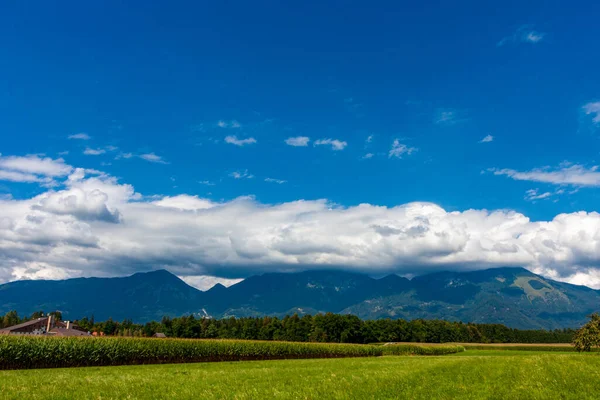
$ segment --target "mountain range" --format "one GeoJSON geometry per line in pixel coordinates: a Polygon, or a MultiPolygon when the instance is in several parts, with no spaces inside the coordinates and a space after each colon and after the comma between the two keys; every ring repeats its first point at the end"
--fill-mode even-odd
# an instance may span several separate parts
{"type": "Polygon", "coordinates": [[[578,326],[586,321],[586,316],[600,308],[600,291],[589,288],[551,280],[532,273],[522,268],[497,268],[470,272],[440,272],[419,276],[410,280],[396,275],[375,279],[366,275],[337,271],[311,271],[296,273],[269,273],[250,277],[228,288],[219,284],[204,292],[194,288],[164,269],[120,278],[80,278],[54,281],[34,280],[17,281],[0,285],[0,315],[14,309],[21,315],[29,315],[34,312],[60,310],[65,319],[76,319],[93,315],[97,321],[112,318],[116,320],[130,319],[136,322],[144,322],[188,314],[207,317],[282,316],[289,314],[315,314],[319,312],[350,313],[365,319],[391,318],[414,319],[440,319],[480,323],[499,323],[519,329],[552,329],[578,326]]]}

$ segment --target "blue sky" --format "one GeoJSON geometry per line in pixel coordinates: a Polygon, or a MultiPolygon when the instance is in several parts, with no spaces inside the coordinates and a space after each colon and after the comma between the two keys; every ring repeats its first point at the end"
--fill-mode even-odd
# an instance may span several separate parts
{"type": "MultiPolygon", "coordinates": [[[[186,194],[222,204],[242,196],[254,196],[258,203],[271,205],[296,201],[324,199],[347,208],[363,203],[391,207],[413,202],[433,202],[447,211],[512,209],[536,221],[551,221],[557,214],[598,210],[600,175],[597,171],[600,128],[600,54],[598,50],[600,4],[595,3],[541,2],[304,2],[294,5],[283,2],[146,2],[143,7],[113,1],[60,3],[33,1],[2,5],[0,20],[0,133],[0,153],[5,157],[22,157],[35,154],[76,167],[96,170],[131,185],[146,198],[186,194]]],[[[0,182],[0,195],[16,200],[27,200],[46,192],[49,187],[13,177],[0,182]]]]}

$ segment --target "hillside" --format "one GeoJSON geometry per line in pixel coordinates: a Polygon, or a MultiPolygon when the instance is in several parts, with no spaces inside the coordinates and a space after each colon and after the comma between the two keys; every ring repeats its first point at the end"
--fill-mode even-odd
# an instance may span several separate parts
{"type": "Polygon", "coordinates": [[[410,280],[393,275],[378,279],[359,274],[336,271],[313,271],[289,274],[271,273],[251,277],[228,288],[218,285],[205,292],[193,288],[165,270],[138,274],[123,278],[82,278],[59,281],[19,281],[0,285],[0,314],[15,308],[22,316],[41,310],[61,310],[66,318],[74,319],[93,315],[97,320],[110,318],[121,320],[127,318],[139,322],[161,319],[163,315],[174,316],[193,313],[199,316],[228,317],[298,314],[327,312],[355,314],[364,319],[391,318],[416,319],[441,319],[483,323],[501,323],[511,327],[526,329],[575,327],[584,322],[588,314],[598,310],[600,292],[589,288],[558,282],[541,277],[521,268],[499,268],[470,272],[442,272],[423,275],[410,280]]]}

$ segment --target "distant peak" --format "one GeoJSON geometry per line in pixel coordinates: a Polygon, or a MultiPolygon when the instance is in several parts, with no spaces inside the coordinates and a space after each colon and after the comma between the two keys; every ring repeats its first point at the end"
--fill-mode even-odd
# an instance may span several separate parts
{"type": "Polygon", "coordinates": [[[385,276],[381,278],[379,279],[381,280],[407,280],[407,279],[396,274],[390,274],[385,276]]]}
{"type": "Polygon", "coordinates": [[[223,284],[219,283],[217,283],[207,291],[211,292],[215,292],[219,291],[226,290],[226,288],[223,284]]]}
{"type": "Polygon", "coordinates": [[[138,275],[143,275],[168,276],[177,276],[165,269],[156,269],[158,270],[153,270],[135,273],[133,276],[138,275]]]}
{"type": "Polygon", "coordinates": [[[139,272],[132,275],[131,274],[131,278],[143,279],[148,280],[148,279],[157,280],[171,281],[176,280],[180,281],[181,279],[179,277],[165,269],[158,269],[160,270],[155,270],[144,272],[139,272]]]}

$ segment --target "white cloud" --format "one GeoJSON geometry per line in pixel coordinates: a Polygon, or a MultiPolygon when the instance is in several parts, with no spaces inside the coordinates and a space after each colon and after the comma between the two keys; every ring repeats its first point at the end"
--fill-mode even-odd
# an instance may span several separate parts
{"type": "Polygon", "coordinates": [[[600,101],[596,102],[590,102],[583,106],[583,109],[587,116],[588,115],[592,115],[593,117],[592,121],[597,124],[600,124],[600,101]]]}
{"type": "Polygon", "coordinates": [[[130,159],[135,156],[134,155],[133,153],[121,153],[116,156],[115,157],[116,160],[121,159],[130,159]]]}
{"type": "Polygon", "coordinates": [[[493,141],[494,140],[494,136],[488,134],[488,135],[484,137],[484,138],[479,141],[479,143],[488,143],[493,141]]]}
{"type": "Polygon", "coordinates": [[[389,158],[395,157],[398,158],[402,158],[403,155],[410,155],[417,150],[416,148],[408,146],[399,142],[399,139],[395,139],[389,152],[388,155],[389,158]]]}
{"type": "Polygon", "coordinates": [[[350,207],[341,207],[324,200],[308,201],[302,200],[276,204],[263,204],[247,197],[220,203],[190,195],[168,196],[144,200],[132,187],[105,175],[89,176],[77,168],[66,182],[65,190],[46,192],[28,199],[0,199],[0,281],[22,278],[61,278],[79,276],[111,276],[158,268],[166,268],[191,280],[205,276],[237,278],[271,270],[341,269],[379,275],[387,273],[418,274],[440,269],[463,270],[480,269],[498,266],[523,266],[550,277],[598,286],[600,273],[600,213],[577,212],[559,215],[547,221],[533,222],[523,214],[508,210],[487,211],[483,210],[447,211],[435,204],[418,202],[389,207],[366,204],[350,207]]]}
{"type": "Polygon", "coordinates": [[[159,156],[152,152],[143,154],[136,154],[128,152],[121,152],[115,156],[115,160],[126,159],[139,158],[149,162],[161,164],[170,164],[163,159],[163,157],[159,156]]]}
{"type": "Polygon", "coordinates": [[[140,158],[147,161],[155,163],[164,164],[169,164],[162,157],[157,155],[153,153],[145,153],[147,154],[142,154],[138,156],[140,158]]]}
{"type": "Polygon", "coordinates": [[[250,179],[254,178],[254,175],[248,173],[248,170],[243,170],[245,171],[235,171],[229,174],[229,176],[235,179],[250,179]]]}
{"type": "Polygon", "coordinates": [[[106,151],[106,150],[98,148],[99,149],[93,149],[88,147],[88,148],[85,149],[83,153],[85,155],[93,155],[91,156],[101,155],[107,152],[106,151]]]}
{"type": "Polygon", "coordinates": [[[366,140],[366,143],[371,143],[373,141],[374,135],[370,135],[366,138],[365,142],[366,140]]]}
{"type": "Polygon", "coordinates": [[[207,180],[202,180],[204,181],[199,181],[197,182],[203,185],[210,186],[215,186],[215,183],[212,182],[207,180]]]}
{"type": "Polygon", "coordinates": [[[526,191],[525,200],[529,201],[533,201],[547,199],[551,197],[553,193],[549,192],[545,192],[541,193],[540,194],[539,189],[531,189],[526,191]]]}
{"type": "Polygon", "coordinates": [[[209,290],[217,284],[220,284],[226,287],[231,286],[242,281],[242,279],[231,279],[221,278],[210,276],[203,275],[201,276],[180,276],[178,277],[187,283],[187,284],[196,288],[203,291],[209,290]]]}
{"type": "Polygon", "coordinates": [[[15,171],[0,170],[0,180],[5,181],[17,182],[32,183],[48,183],[52,181],[52,178],[42,177],[37,175],[15,171]]]}
{"type": "Polygon", "coordinates": [[[549,167],[540,168],[527,171],[519,171],[511,169],[489,169],[495,175],[502,175],[507,176],[515,180],[526,181],[541,182],[559,185],[564,185],[583,186],[596,187],[600,186],[600,173],[597,166],[589,168],[577,164],[573,165],[562,164],[559,168],[553,169],[549,167]]]}
{"type": "Polygon", "coordinates": [[[368,153],[366,154],[361,158],[364,159],[370,159],[375,156],[374,155],[373,153],[372,153],[368,153]]]}
{"type": "Polygon", "coordinates": [[[446,125],[453,125],[460,121],[459,115],[458,111],[451,109],[437,109],[435,113],[434,120],[435,124],[446,125]]]}
{"type": "Polygon", "coordinates": [[[243,146],[249,144],[254,144],[258,142],[252,137],[244,139],[238,139],[237,136],[233,135],[234,136],[228,136],[225,138],[225,142],[231,144],[233,144],[237,146],[243,146]]]}
{"type": "Polygon", "coordinates": [[[75,134],[68,136],[68,139],[83,140],[88,140],[92,138],[87,134],[85,133],[77,133],[79,134],[75,134]]]}
{"type": "Polygon", "coordinates": [[[331,146],[331,149],[335,151],[339,151],[344,149],[347,145],[347,141],[341,141],[337,139],[333,139],[327,138],[329,139],[322,139],[315,141],[314,145],[317,146],[326,145],[331,146]]]}
{"type": "Polygon", "coordinates": [[[59,177],[68,175],[72,171],[72,167],[66,164],[62,158],[54,159],[47,157],[41,157],[37,155],[17,156],[4,156],[0,155],[0,169],[52,177],[59,177]]]}
{"type": "Polygon", "coordinates": [[[241,128],[242,125],[237,121],[235,120],[225,121],[227,120],[220,120],[217,122],[217,126],[221,128],[229,128],[234,129],[241,128]]]}
{"type": "Polygon", "coordinates": [[[310,138],[305,136],[299,136],[297,137],[290,137],[285,140],[285,143],[288,145],[298,147],[307,147],[310,141],[310,138]]]}
{"type": "Polygon", "coordinates": [[[540,42],[545,38],[546,34],[533,29],[532,25],[523,25],[516,30],[512,35],[507,36],[500,40],[497,44],[498,47],[503,46],[509,43],[526,43],[535,44],[540,42]]]}
{"type": "Polygon", "coordinates": [[[171,197],[166,196],[159,200],[152,203],[162,207],[176,208],[182,210],[199,210],[208,209],[216,206],[217,204],[209,200],[200,198],[197,196],[184,195],[180,195],[171,197]]]}
{"type": "Polygon", "coordinates": [[[287,182],[286,180],[277,179],[271,178],[265,178],[264,181],[267,182],[272,183],[283,184],[287,182]]]}

